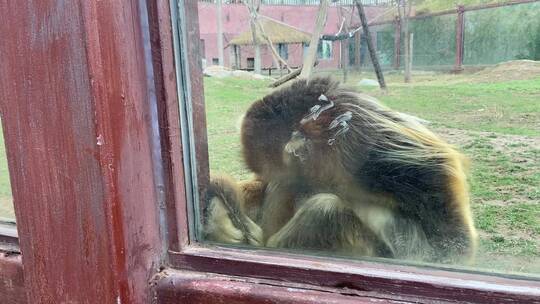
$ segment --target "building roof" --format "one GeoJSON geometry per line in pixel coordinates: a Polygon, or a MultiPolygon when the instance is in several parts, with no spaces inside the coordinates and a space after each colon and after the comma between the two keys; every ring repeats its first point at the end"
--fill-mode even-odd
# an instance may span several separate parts
{"type": "MultiPolygon", "coordinates": [[[[284,43],[288,44],[295,43],[309,43],[311,38],[311,34],[292,26],[266,16],[259,16],[259,21],[265,32],[273,43],[284,43]]],[[[229,45],[253,45],[253,38],[251,28],[250,26],[249,29],[241,33],[232,39],[229,43],[229,45]]],[[[267,44],[267,43],[258,30],[256,39],[259,44],[267,44]]]]}

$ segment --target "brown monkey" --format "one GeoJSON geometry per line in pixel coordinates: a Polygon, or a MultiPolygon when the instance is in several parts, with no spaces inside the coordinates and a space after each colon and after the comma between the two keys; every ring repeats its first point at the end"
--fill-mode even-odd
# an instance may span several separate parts
{"type": "Polygon", "coordinates": [[[388,109],[372,98],[343,87],[329,78],[316,78],[309,80],[300,80],[253,103],[244,118],[241,133],[243,154],[246,164],[257,176],[257,186],[239,188],[233,180],[217,179],[212,182],[205,234],[208,239],[233,243],[248,243],[271,247],[324,250],[348,254],[389,257],[427,261],[447,262],[472,257],[476,246],[476,235],[469,204],[465,159],[462,155],[413,118],[388,109]],[[232,230],[243,239],[228,238],[232,230]]]}

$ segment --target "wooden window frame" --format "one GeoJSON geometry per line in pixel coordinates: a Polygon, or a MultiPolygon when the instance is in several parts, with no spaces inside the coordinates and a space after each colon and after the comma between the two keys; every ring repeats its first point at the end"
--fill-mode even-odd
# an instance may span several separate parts
{"type": "Polygon", "coordinates": [[[18,235],[15,220],[9,219],[0,219],[0,250],[7,252],[15,252],[13,253],[19,252],[18,243],[18,235]]]}
{"type": "Polygon", "coordinates": [[[19,234],[0,229],[0,241],[20,248],[22,254],[3,245],[0,249],[0,299],[5,303],[245,303],[272,302],[295,303],[396,303],[440,301],[490,303],[528,303],[540,301],[540,283],[534,280],[423,268],[378,262],[345,260],[271,251],[234,248],[196,243],[193,234],[195,223],[188,221],[197,213],[192,203],[200,196],[193,185],[202,185],[209,180],[202,77],[200,68],[197,0],[182,1],[179,12],[168,0],[129,0],[75,1],[30,0],[0,2],[0,11],[11,13],[0,19],[0,28],[8,30],[0,49],[0,58],[10,58],[0,69],[0,94],[4,128],[19,234]]]}

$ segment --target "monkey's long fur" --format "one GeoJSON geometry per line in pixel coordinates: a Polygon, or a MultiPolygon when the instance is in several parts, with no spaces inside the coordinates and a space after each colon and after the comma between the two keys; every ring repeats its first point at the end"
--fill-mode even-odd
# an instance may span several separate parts
{"type": "Polygon", "coordinates": [[[226,178],[214,178],[209,198],[205,235],[210,240],[233,243],[247,243],[273,247],[319,250],[327,250],[344,254],[376,256],[427,261],[448,262],[472,259],[476,248],[476,233],[471,215],[466,177],[467,160],[454,148],[445,142],[412,117],[391,110],[370,97],[341,86],[330,78],[315,78],[308,81],[299,80],[253,103],[243,119],[241,134],[243,154],[246,165],[257,177],[255,181],[240,184],[226,178]],[[223,213],[223,206],[231,206],[223,213]]]}

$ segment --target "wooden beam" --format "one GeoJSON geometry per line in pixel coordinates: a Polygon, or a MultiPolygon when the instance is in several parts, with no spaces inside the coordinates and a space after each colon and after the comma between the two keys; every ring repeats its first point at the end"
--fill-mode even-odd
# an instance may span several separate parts
{"type": "Polygon", "coordinates": [[[155,151],[161,151],[154,144],[153,133],[157,127],[156,112],[151,105],[156,102],[152,55],[149,28],[156,26],[156,20],[149,20],[146,1],[47,1],[30,0],[21,2],[0,1],[0,12],[10,12],[0,19],[0,26],[5,32],[0,50],[4,59],[0,79],[0,106],[5,116],[5,138],[17,218],[28,303],[150,303],[152,295],[148,281],[159,268],[161,261],[161,240],[154,172],[155,151]]]}
{"type": "Polygon", "coordinates": [[[278,79],[269,86],[271,87],[277,87],[297,77],[301,74],[302,68],[302,67],[299,68],[278,79]]]}
{"type": "Polygon", "coordinates": [[[460,5],[457,9],[458,14],[456,21],[456,38],[455,36],[456,42],[455,60],[454,71],[459,72],[463,70],[463,66],[464,44],[464,30],[465,32],[464,23],[464,6],[460,5]]]}
{"type": "Polygon", "coordinates": [[[402,31],[401,26],[401,21],[399,17],[400,16],[396,16],[394,20],[394,27],[395,29],[394,33],[395,37],[394,38],[394,69],[397,70],[400,68],[401,45],[401,35],[402,31]]]}
{"type": "Polygon", "coordinates": [[[369,29],[367,18],[362,4],[359,0],[355,0],[356,5],[361,22],[364,34],[366,38],[367,42],[368,48],[374,69],[378,79],[379,85],[382,90],[386,90],[387,88],[385,83],[384,76],[382,72],[373,42],[370,30],[369,29]]]}

